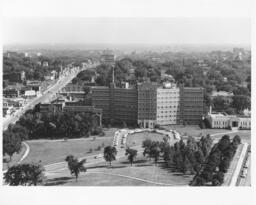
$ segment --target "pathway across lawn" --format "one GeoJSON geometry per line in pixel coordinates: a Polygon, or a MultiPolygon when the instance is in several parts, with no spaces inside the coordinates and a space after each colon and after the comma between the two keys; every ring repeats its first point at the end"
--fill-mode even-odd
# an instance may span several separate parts
{"type": "Polygon", "coordinates": [[[140,153],[132,167],[125,156],[118,160],[113,162],[111,167],[109,167],[109,164],[105,162],[87,166],[87,172],[81,174],[77,182],[75,182],[75,178],[64,178],[70,176],[70,172],[66,169],[62,170],[58,170],[52,175],[47,175],[48,181],[48,185],[55,185],[61,182],[62,185],[82,186],[187,186],[192,178],[192,175],[184,175],[180,173],[174,171],[170,168],[164,167],[164,163],[160,162],[156,165],[151,161],[146,160],[146,158],[140,153]]]}

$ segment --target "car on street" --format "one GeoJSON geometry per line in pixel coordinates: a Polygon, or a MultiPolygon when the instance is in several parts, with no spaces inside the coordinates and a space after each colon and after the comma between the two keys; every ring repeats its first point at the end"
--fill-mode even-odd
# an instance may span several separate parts
{"type": "Polygon", "coordinates": [[[245,178],[247,174],[247,169],[243,169],[241,173],[240,177],[245,178]]]}
{"type": "Polygon", "coordinates": [[[249,166],[249,160],[247,159],[244,165],[244,168],[248,168],[249,166]]]}

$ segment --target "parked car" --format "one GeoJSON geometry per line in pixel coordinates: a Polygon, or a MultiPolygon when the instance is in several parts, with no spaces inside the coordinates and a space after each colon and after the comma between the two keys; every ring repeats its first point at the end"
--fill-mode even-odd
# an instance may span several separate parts
{"type": "Polygon", "coordinates": [[[249,160],[247,160],[244,165],[244,168],[248,168],[249,166],[249,160]]]}
{"type": "Polygon", "coordinates": [[[244,169],[241,174],[240,176],[243,178],[245,178],[247,174],[247,169],[244,169]]]}

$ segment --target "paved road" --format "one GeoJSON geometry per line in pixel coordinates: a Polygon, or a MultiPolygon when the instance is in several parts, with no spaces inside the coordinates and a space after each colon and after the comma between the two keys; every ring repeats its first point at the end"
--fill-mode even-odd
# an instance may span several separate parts
{"type": "Polygon", "coordinates": [[[240,178],[240,182],[238,186],[251,186],[251,155],[249,152],[248,158],[249,162],[249,165],[246,177],[244,178],[240,178]]]}
{"type": "Polygon", "coordinates": [[[42,96],[32,99],[29,103],[24,106],[22,110],[21,109],[17,111],[16,111],[14,116],[11,116],[3,122],[3,130],[6,130],[8,127],[10,123],[15,123],[21,116],[23,114],[29,109],[32,109],[36,104],[46,102],[52,99],[59,90],[64,87],[80,72],[87,69],[92,68],[98,65],[99,64],[91,64],[93,65],[88,65],[88,66],[82,69],[77,69],[73,68],[73,70],[68,74],[62,77],[51,87],[45,91],[44,92],[42,96]]]}

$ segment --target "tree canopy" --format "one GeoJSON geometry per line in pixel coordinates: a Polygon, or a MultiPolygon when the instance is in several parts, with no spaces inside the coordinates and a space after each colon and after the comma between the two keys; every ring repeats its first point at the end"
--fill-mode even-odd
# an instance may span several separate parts
{"type": "Polygon", "coordinates": [[[108,162],[110,163],[110,167],[111,166],[111,162],[115,160],[116,160],[117,151],[115,147],[111,146],[108,146],[104,148],[104,159],[108,162]]]}
{"type": "Polygon", "coordinates": [[[72,155],[68,155],[65,160],[68,164],[68,167],[72,176],[73,174],[76,178],[76,182],[81,171],[82,172],[86,172],[86,168],[84,166],[85,161],[86,163],[86,159],[84,159],[80,161],[72,155]]]}
{"type": "Polygon", "coordinates": [[[6,183],[12,186],[24,185],[27,186],[42,184],[45,177],[44,176],[44,170],[43,166],[39,163],[23,163],[25,164],[20,164],[10,167],[4,175],[4,177],[5,183],[6,183]]]}
{"type": "Polygon", "coordinates": [[[137,150],[129,148],[127,148],[126,151],[125,155],[128,155],[128,160],[130,161],[131,165],[131,167],[133,163],[135,158],[136,158],[137,154],[137,150]]]}

